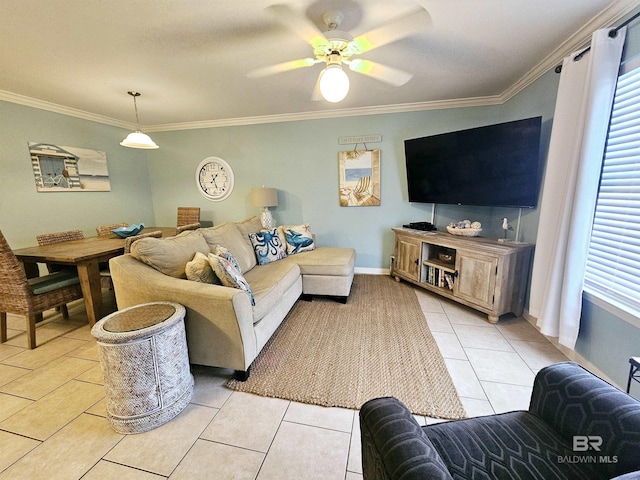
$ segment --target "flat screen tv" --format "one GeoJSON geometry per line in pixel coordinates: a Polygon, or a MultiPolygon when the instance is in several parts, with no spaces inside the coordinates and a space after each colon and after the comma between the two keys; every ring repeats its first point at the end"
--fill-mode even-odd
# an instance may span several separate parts
{"type": "Polygon", "coordinates": [[[539,191],[539,169],[541,117],[525,119],[419,138],[405,140],[405,152],[409,202],[428,203],[531,208],[536,208],[539,191]]]}

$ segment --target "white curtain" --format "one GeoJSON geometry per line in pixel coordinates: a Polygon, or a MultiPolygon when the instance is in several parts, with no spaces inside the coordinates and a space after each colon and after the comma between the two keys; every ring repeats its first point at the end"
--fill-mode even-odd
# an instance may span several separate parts
{"type": "Polygon", "coordinates": [[[609,36],[610,29],[602,29],[593,34],[589,52],[580,59],[575,61],[578,51],[564,59],[554,115],[540,208],[540,217],[533,268],[529,311],[544,334],[558,338],[561,344],[573,349],[579,332],[584,274],[605,142],[626,31],[621,28],[614,39],[609,36]]]}

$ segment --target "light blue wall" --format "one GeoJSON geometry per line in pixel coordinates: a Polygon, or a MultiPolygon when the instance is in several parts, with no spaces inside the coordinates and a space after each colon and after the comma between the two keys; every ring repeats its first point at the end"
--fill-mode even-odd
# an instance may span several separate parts
{"type": "MultiPolygon", "coordinates": [[[[176,206],[201,206],[202,218],[216,224],[258,213],[258,209],[250,205],[250,191],[252,187],[264,185],[278,189],[280,205],[272,210],[278,224],[309,222],[320,244],[353,247],[357,250],[357,266],[376,269],[388,268],[393,246],[392,228],[411,221],[430,220],[432,204],[410,204],[407,197],[404,145],[406,139],[539,115],[544,117],[546,132],[553,112],[557,75],[553,74],[538,80],[530,93],[523,92],[505,105],[365,116],[155,133],[153,137],[161,146],[161,150],[150,152],[150,172],[156,223],[162,225],[174,222],[176,206]],[[381,205],[374,207],[340,207],[338,199],[338,151],[353,149],[353,145],[339,146],[338,137],[353,136],[381,133],[383,142],[366,145],[370,148],[381,149],[381,205]],[[209,202],[196,191],[195,170],[199,162],[208,156],[219,156],[229,162],[235,172],[236,186],[231,196],[222,202],[209,202]],[[548,98],[541,100],[534,97],[541,92],[548,98]]],[[[468,218],[481,221],[485,229],[483,235],[497,238],[502,235],[501,220],[505,215],[515,224],[519,209],[449,206],[438,205],[435,224],[442,230],[450,221],[468,218]]],[[[537,228],[537,210],[526,210],[523,216],[520,240],[534,242],[537,228]]],[[[548,137],[545,132],[543,143],[545,153],[548,137]]]]}
{"type": "Polygon", "coordinates": [[[144,152],[123,148],[118,144],[127,133],[121,129],[60,114],[0,101],[0,229],[13,249],[33,245],[37,234],[80,228],[87,235],[95,235],[95,226],[104,224],[140,221],[153,223],[153,209],[146,156],[144,152]],[[111,187],[111,192],[38,193],[36,189],[27,142],[47,143],[106,151],[111,187]]]}

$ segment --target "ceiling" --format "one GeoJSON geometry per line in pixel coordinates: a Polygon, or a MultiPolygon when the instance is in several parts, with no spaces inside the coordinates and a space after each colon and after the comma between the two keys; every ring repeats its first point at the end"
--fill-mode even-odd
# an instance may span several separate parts
{"type": "Polygon", "coordinates": [[[595,29],[611,25],[640,4],[637,0],[356,0],[297,0],[289,6],[326,31],[321,17],[329,10],[340,10],[345,17],[339,28],[355,35],[366,32],[420,5],[430,13],[432,23],[421,32],[362,54],[364,58],[413,73],[412,79],[399,88],[347,70],[352,86],[346,99],[337,104],[310,100],[321,65],[256,79],[246,76],[252,69],[312,56],[312,48],[264,9],[278,0],[0,0],[0,100],[6,100],[130,128],[136,121],[129,89],[143,93],[137,100],[141,125],[149,131],[382,112],[417,110],[450,106],[501,103],[558,63],[563,56],[583,46],[595,29]]]}

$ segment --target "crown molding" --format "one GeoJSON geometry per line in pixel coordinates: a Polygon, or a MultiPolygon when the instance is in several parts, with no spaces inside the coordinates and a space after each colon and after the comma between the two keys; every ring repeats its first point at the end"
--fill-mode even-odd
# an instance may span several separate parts
{"type": "Polygon", "coordinates": [[[594,17],[575,33],[548,55],[543,60],[530,70],[514,84],[504,91],[500,96],[503,102],[507,101],[523,90],[549,71],[553,69],[562,62],[565,57],[588,46],[594,31],[603,28],[612,27],[630,13],[638,8],[638,0],[619,0],[611,4],[611,5],[594,17]]]}
{"type": "MultiPolygon", "coordinates": [[[[593,32],[599,29],[614,25],[639,6],[637,0],[617,0],[604,10],[594,17],[516,82],[498,95],[413,103],[308,112],[235,118],[166,124],[139,126],[146,132],[159,132],[260,124],[359,116],[412,112],[432,110],[498,105],[505,103],[560,63],[567,55],[588,45],[593,32]]],[[[0,100],[100,123],[129,130],[140,128],[135,124],[53,103],[5,91],[0,90],[0,100]]]]}
{"type": "Polygon", "coordinates": [[[131,130],[137,129],[136,124],[122,121],[112,118],[61,105],[21,95],[6,91],[0,90],[0,101],[5,101],[38,109],[100,123],[112,126],[119,127],[131,130]]]}
{"type": "Polygon", "coordinates": [[[155,132],[198,129],[271,123],[277,123],[306,120],[326,119],[340,117],[366,116],[379,114],[402,113],[418,111],[496,105],[502,103],[500,96],[486,96],[469,98],[402,104],[389,105],[309,112],[248,117],[169,124],[157,125],[147,125],[143,127],[145,132],[155,132]]]}

